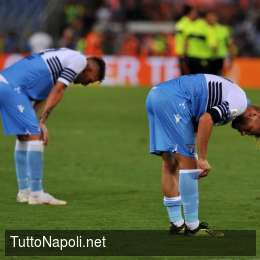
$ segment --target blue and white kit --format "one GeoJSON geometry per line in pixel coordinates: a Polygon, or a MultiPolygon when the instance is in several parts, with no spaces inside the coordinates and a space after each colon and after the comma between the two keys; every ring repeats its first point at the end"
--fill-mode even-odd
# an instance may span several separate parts
{"type": "Polygon", "coordinates": [[[28,56],[0,72],[0,110],[5,134],[10,135],[39,134],[40,132],[38,119],[33,108],[32,101],[42,101],[47,98],[53,86],[57,81],[61,82],[67,86],[74,81],[78,74],[81,73],[86,66],[87,61],[85,56],[76,51],[65,48],[59,49],[50,49],[28,56]]]}
{"type": "Polygon", "coordinates": [[[215,125],[222,125],[227,123],[244,112],[247,107],[247,100],[245,92],[236,84],[224,78],[218,76],[206,74],[196,74],[183,76],[164,82],[153,87],[148,94],[146,101],[146,106],[148,114],[150,138],[150,152],[159,155],[163,152],[176,152],[192,158],[195,156],[195,132],[194,127],[198,122],[203,113],[207,112],[211,114],[213,120],[215,125]]]}

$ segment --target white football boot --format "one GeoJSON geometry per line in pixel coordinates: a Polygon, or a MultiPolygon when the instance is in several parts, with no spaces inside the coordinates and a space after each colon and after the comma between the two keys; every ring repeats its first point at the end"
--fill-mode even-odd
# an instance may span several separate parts
{"type": "Polygon", "coordinates": [[[30,193],[30,190],[29,189],[25,189],[23,190],[19,190],[19,192],[17,194],[16,201],[20,203],[24,203],[28,202],[29,197],[30,193]]]}
{"type": "Polygon", "coordinates": [[[28,201],[28,204],[33,205],[40,205],[44,204],[53,205],[65,205],[68,203],[65,201],[57,199],[48,193],[41,191],[43,192],[39,192],[39,194],[30,194],[28,201]]]}

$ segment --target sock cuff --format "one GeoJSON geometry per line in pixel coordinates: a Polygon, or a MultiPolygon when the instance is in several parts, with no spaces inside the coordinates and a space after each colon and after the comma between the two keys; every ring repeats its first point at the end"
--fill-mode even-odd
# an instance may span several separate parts
{"type": "Polygon", "coordinates": [[[181,204],[181,196],[173,197],[168,197],[164,196],[163,201],[164,206],[180,206],[181,204]]]}
{"type": "Polygon", "coordinates": [[[179,169],[179,174],[188,173],[201,173],[201,169],[181,169],[180,171],[179,169]]]}
{"type": "Polygon", "coordinates": [[[179,176],[179,180],[184,179],[191,179],[198,180],[199,176],[201,172],[201,169],[182,169],[184,170],[180,170],[179,173],[180,173],[179,176]]]}
{"type": "Polygon", "coordinates": [[[36,140],[32,141],[28,141],[28,151],[30,151],[43,152],[44,148],[43,141],[39,140],[36,140]]]}
{"type": "Polygon", "coordinates": [[[15,145],[15,151],[27,151],[28,147],[28,142],[24,141],[19,141],[17,138],[15,145]]]}

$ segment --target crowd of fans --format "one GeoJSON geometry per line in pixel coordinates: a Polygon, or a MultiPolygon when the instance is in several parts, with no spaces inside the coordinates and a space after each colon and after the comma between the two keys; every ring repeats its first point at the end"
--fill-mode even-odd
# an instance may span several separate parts
{"type": "Polygon", "coordinates": [[[155,32],[149,33],[128,31],[126,25],[129,22],[139,21],[170,22],[174,24],[182,17],[185,5],[197,6],[199,10],[205,12],[213,10],[219,17],[220,22],[229,25],[233,32],[233,37],[240,56],[260,56],[260,0],[254,0],[177,0],[162,0],[158,1],[152,0],[98,0],[94,1],[74,0],[68,0],[64,2],[62,14],[56,21],[60,26],[58,32],[53,32],[51,27],[44,32],[37,32],[27,37],[28,41],[22,44],[19,40],[19,34],[16,32],[10,32],[6,34],[0,33],[0,52],[35,51],[40,42],[46,47],[67,47],[80,50],[87,54],[101,55],[106,54],[131,55],[159,55],[166,56],[175,55],[175,39],[174,31],[166,33],[155,32]]]}

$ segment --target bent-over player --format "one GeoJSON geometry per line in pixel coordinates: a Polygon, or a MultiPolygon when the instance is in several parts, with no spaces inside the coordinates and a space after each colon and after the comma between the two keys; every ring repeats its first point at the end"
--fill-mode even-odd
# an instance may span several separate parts
{"type": "Polygon", "coordinates": [[[42,183],[43,175],[43,153],[44,147],[48,142],[48,131],[46,127],[46,121],[53,108],[62,100],[65,89],[71,82],[80,83],[84,85],[97,81],[103,81],[105,73],[105,63],[101,58],[95,57],[86,57],[80,53],[70,49],[62,48],[60,49],[51,49],[28,56],[10,67],[0,72],[0,110],[5,134],[10,135],[16,135],[17,139],[15,149],[15,156],[16,172],[19,190],[17,196],[17,202],[27,202],[30,204],[42,204],[65,205],[66,202],[55,198],[49,194],[44,192],[42,183]],[[45,102],[39,121],[35,112],[43,101],[45,102]]]}

